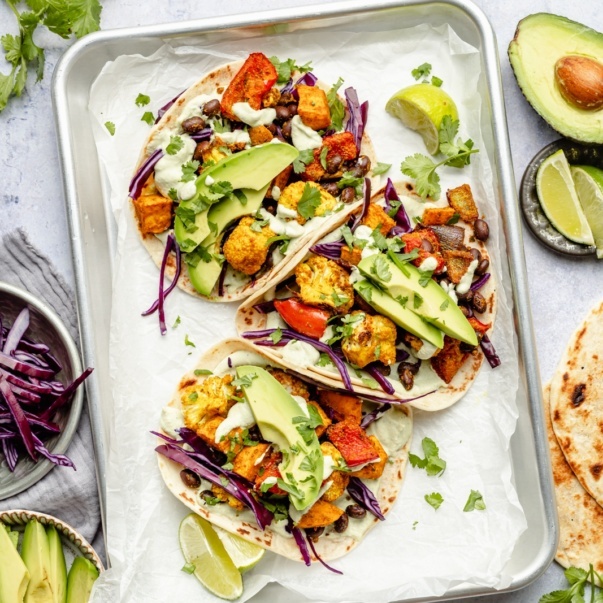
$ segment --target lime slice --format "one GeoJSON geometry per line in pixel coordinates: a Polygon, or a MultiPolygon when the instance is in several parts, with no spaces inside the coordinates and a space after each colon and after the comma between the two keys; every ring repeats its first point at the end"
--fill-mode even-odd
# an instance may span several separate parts
{"type": "Polygon", "coordinates": [[[403,124],[419,133],[422,137],[429,153],[435,155],[439,148],[439,137],[438,132],[443,119],[447,114],[453,120],[458,120],[458,110],[453,100],[443,89],[428,83],[419,83],[397,91],[388,101],[385,108],[387,112],[401,120],[403,124]]]}
{"type": "Polygon", "coordinates": [[[265,553],[265,549],[217,526],[212,526],[218,535],[224,546],[226,551],[239,571],[242,573],[251,569],[261,560],[265,553]]]}
{"type": "Polygon", "coordinates": [[[587,220],[592,232],[597,252],[597,257],[603,260],[603,170],[589,166],[571,166],[571,173],[575,184],[577,195],[587,220]]]}
{"type": "Polygon", "coordinates": [[[181,549],[186,561],[199,581],[211,592],[217,596],[229,600],[235,600],[243,594],[243,584],[241,574],[227,553],[222,542],[208,521],[191,512],[182,521],[179,528],[179,540],[181,549]]]}
{"type": "Polygon", "coordinates": [[[569,165],[563,151],[561,149],[545,159],[539,167],[536,178],[537,194],[543,211],[555,229],[568,239],[575,242],[588,245],[594,245],[592,233],[581,206],[572,177],[569,165]]]}

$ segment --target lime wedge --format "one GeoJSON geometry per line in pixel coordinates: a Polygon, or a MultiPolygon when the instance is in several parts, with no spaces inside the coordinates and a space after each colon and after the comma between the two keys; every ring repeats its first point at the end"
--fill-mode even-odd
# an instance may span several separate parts
{"type": "Polygon", "coordinates": [[[443,119],[447,114],[453,120],[458,120],[458,110],[453,100],[443,89],[428,83],[419,83],[397,91],[388,101],[385,108],[387,112],[401,120],[404,125],[417,132],[422,136],[428,152],[434,155],[439,151],[439,137],[438,132],[443,119]]]}
{"type": "Polygon", "coordinates": [[[226,551],[239,571],[243,573],[251,569],[261,560],[265,553],[265,549],[217,526],[212,526],[218,535],[224,546],[226,551]]]}
{"type": "Polygon", "coordinates": [[[599,259],[603,259],[603,170],[589,166],[571,166],[571,173],[575,184],[577,195],[593,235],[597,256],[599,259]]]}
{"type": "Polygon", "coordinates": [[[227,553],[222,542],[208,521],[191,512],[182,521],[179,528],[179,540],[181,549],[188,566],[200,582],[211,592],[217,596],[229,600],[235,600],[243,594],[243,584],[241,574],[227,553]]]}
{"type": "Polygon", "coordinates": [[[545,159],[538,169],[536,180],[537,194],[543,211],[555,229],[568,239],[575,242],[588,245],[594,245],[592,233],[579,201],[568,162],[561,149],[545,159]]]}

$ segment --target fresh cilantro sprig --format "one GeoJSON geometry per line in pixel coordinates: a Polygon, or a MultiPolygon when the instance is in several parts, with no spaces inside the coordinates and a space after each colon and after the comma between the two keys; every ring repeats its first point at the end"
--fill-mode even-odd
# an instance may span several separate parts
{"type": "MultiPolygon", "coordinates": [[[[603,584],[603,578],[599,573],[595,571],[593,565],[589,563],[589,571],[573,566],[565,570],[564,574],[571,587],[566,590],[558,590],[544,595],[540,598],[539,603],[585,603],[585,587],[588,580],[593,585],[597,580],[599,584],[603,584]]],[[[603,592],[594,586],[591,586],[590,597],[590,603],[603,603],[603,592]]]]}
{"type": "Polygon", "coordinates": [[[280,61],[277,56],[272,56],[269,60],[274,66],[277,72],[277,84],[286,84],[291,78],[293,72],[305,73],[312,70],[311,61],[303,65],[297,65],[294,59],[287,59],[284,61],[280,61]]]}
{"type": "Polygon", "coordinates": [[[446,467],[446,461],[445,461],[439,457],[439,450],[434,441],[427,437],[422,439],[422,446],[425,457],[421,458],[414,454],[410,453],[409,456],[409,461],[412,467],[418,468],[426,470],[427,475],[432,476],[437,476],[442,474],[446,467]]]}
{"type": "Polygon", "coordinates": [[[475,490],[471,490],[470,494],[466,503],[463,509],[464,512],[470,512],[476,510],[485,510],[486,506],[484,501],[483,496],[479,491],[475,490]]]}
{"type": "Polygon", "coordinates": [[[426,494],[424,498],[425,498],[426,502],[436,510],[440,507],[444,500],[441,494],[437,492],[434,492],[430,494],[426,494]]]}
{"type": "Polygon", "coordinates": [[[450,116],[444,116],[439,131],[440,152],[446,156],[437,163],[431,158],[418,152],[408,157],[401,163],[401,170],[403,174],[415,179],[417,192],[423,199],[430,197],[436,199],[440,197],[440,179],[436,170],[443,165],[460,168],[470,164],[471,155],[479,151],[473,148],[474,144],[470,138],[463,142],[461,138],[456,138],[459,126],[459,120],[452,120],[450,116]]]}
{"type": "Polygon", "coordinates": [[[102,8],[98,0],[78,0],[74,2],[59,2],[48,0],[27,0],[28,10],[21,12],[18,7],[20,3],[16,0],[7,0],[8,5],[15,17],[19,30],[17,34],[4,34],[0,39],[6,61],[11,66],[9,74],[0,73],[0,112],[4,109],[11,97],[19,97],[24,91],[30,66],[36,69],[37,82],[43,79],[45,58],[44,50],[34,42],[34,34],[40,25],[47,27],[51,32],[66,39],[73,35],[78,39],[100,28],[100,16],[102,8]]]}
{"type": "Polygon", "coordinates": [[[345,117],[345,106],[339,97],[338,92],[343,83],[343,80],[340,76],[337,81],[330,89],[327,94],[327,101],[331,115],[331,123],[329,128],[339,132],[343,127],[343,121],[345,117]]]}
{"type": "Polygon", "coordinates": [[[311,163],[314,159],[314,149],[305,149],[300,152],[298,156],[293,162],[293,169],[294,173],[299,174],[304,172],[307,165],[311,163]]]}
{"type": "MultiPolygon", "coordinates": [[[[412,76],[417,80],[422,79],[423,83],[429,83],[429,76],[431,72],[432,65],[428,63],[424,63],[411,71],[412,76]]],[[[441,86],[443,82],[441,79],[436,76],[431,76],[431,84],[437,87],[441,86]]]]}
{"type": "Polygon", "coordinates": [[[310,186],[310,184],[306,182],[302,194],[297,206],[297,212],[306,220],[313,218],[315,215],[316,210],[319,206],[321,202],[321,196],[319,188],[310,186]]]}

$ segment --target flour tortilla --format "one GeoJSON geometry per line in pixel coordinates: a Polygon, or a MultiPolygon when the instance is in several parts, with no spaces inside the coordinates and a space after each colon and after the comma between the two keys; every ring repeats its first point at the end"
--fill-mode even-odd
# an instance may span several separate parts
{"type": "MultiPolygon", "coordinates": [[[[170,491],[189,508],[212,523],[278,554],[297,561],[303,561],[301,554],[293,538],[286,537],[268,527],[262,531],[258,527],[249,511],[239,513],[225,504],[219,505],[227,514],[219,513],[216,508],[199,503],[194,491],[184,485],[180,477],[181,466],[157,453],[159,467],[162,477],[170,491]]],[[[386,463],[376,496],[383,514],[386,515],[392,509],[403,482],[411,441],[410,437],[405,445],[398,451],[390,455],[390,460],[386,463]]],[[[284,368],[282,364],[275,362],[248,342],[240,339],[232,339],[221,342],[203,355],[195,368],[212,370],[235,351],[247,351],[265,357],[269,365],[284,368]]],[[[327,536],[321,537],[315,545],[318,555],[325,560],[335,559],[347,553],[360,542],[344,534],[332,533],[327,536]]],[[[208,377],[195,375],[193,370],[183,377],[169,405],[180,408],[179,390],[194,383],[200,383],[208,377]]],[[[412,412],[410,408],[391,408],[378,421],[390,421],[390,412],[403,413],[412,427],[412,412]]],[[[369,524],[363,536],[381,521],[367,512],[369,524]]],[[[307,374],[297,376],[312,383],[307,374]]],[[[313,562],[317,559],[312,555],[313,562]]]]}
{"type": "MultiPolygon", "coordinates": [[[[175,127],[182,112],[187,103],[196,97],[203,94],[207,95],[222,94],[245,61],[241,60],[223,65],[208,74],[184,92],[165,113],[157,124],[153,127],[140,155],[134,174],[154,150],[153,142],[166,130],[175,127]]],[[[277,265],[269,269],[255,280],[251,280],[237,289],[222,296],[214,295],[207,297],[196,291],[189,279],[186,267],[183,261],[181,275],[178,281],[178,286],[189,294],[214,302],[229,302],[244,299],[260,288],[288,264],[295,254],[295,250],[320,237],[331,229],[333,221],[337,220],[341,214],[348,214],[361,204],[361,200],[346,206],[342,212],[334,214],[331,219],[325,219],[323,225],[291,242],[288,256],[277,265]]],[[[141,240],[157,267],[161,267],[166,243],[151,234],[143,234],[139,229],[141,240]]],[[[363,136],[361,153],[369,157],[373,166],[377,163],[373,146],[366,131],[363,136]]],[[[176,271],[176,261],[170,256],[167,263],[165,272],[167,278],[172,279],[176,271]]],[[[331,87],[319,81],[315,84],[326,91],[331,87]]],[[[130,198],[130,207],[135,221],[138,226],[133,203],[130,198]]],[[[372,177],[375,187],[379,184],[380,176],[372,177]]]]}
{"type": "Polygon", "coordinates": [[[552,425],[559,444],[568,462],[577,478],[599,505],[603,504],[603,302],[590,312],[582,324],[574,334],[552,380],[550,397],[552,425]]]}
{"type": "Polygon", "coordinates": [[[546,384],[543,396],[544,410],[554,482],[560,529],[560,538],[555,558],[564,568],[578,567],[588,571],[590,563],[598,573],[603,572],[603,510],[581,485],[565,458],[553,431],[550,413],[550,384],[546,384]]]}
{"type": "MultiPolygon", "coordinates": [[[[462,398],[475,379],[483,362],[484,357],[482,351],[475,351],[466,360],[449,384],[446,384],[439,389],[422,397],[413,399],[412,391],[408,392],[402,390],[391,396],[380,390],[369,389],[351,370],[350,375],[354,391],[360,395],[378,396],[386,400],[402,401],[415,408],[428,411],[438,411],[449,407],[462,398]]],[[[308,256],[310,244],[304,249],[300,250],[295,258],[271,281],[262,289],[257,291],[239,307],[236,317],[237,334],[242,335],[246,332],[266,329],[267,316],[253,308],[264,299],[264,294],[294,274],[296,266],[308,256]]],[[[478,317],[483,323],[491,323],[493,328],[496,311],[496,282],[493,274],[479,291],[487,300],[487,311],[478,317]]],[[[313,366],[306,369],[309,376],[333,388],[341,389],[343,385],[339,375],[322,367],[313,366]]],[[[262,347],[263,354],[295,371],[296,367],[283,361],[280,347],[262,347]]],[[[413,186],[407,182],[394,184],[402,199],[413,186]]],[[[477,247],[485,258],[489,258],[486,248],[482,242],[477,240],[471,242],[470,246],[477,247]]],[[[331,226],[333,230],[346,223],[350,216],[344,216],[331,226]]],[[[384,195],[384,188],[373,195],[372,202],[379,200],[384,195]]],[[[471,233],[473,228],[459,220],[458,225],[463,226],[471,233]]]]}

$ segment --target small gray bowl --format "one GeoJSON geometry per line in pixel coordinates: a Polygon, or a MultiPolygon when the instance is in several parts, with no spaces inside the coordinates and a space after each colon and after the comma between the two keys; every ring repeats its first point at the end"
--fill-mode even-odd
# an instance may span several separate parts
{"type": "MultiPolygon", "coordinates": [[[[0,282],[0,314],[5,324],[11,325],[21,310],[28,305],[30,312],[30,324],[25,336],[33,341],[47,344],[63,368],[56,378],[66,385],[83,372],[78,348],[64,325],[55,312],[44,303],[26,291],[6,283],[0,282]]],[[[47,460],[41,458],[36,462],[23,455],[18,462],[14,472],[10,472],[0,448],[0,501],[15,495],[30,487],[46,475],[55,465],[47,460]]],[[[61,454],[65,453],[77,429],[83,405],[83,385],[77,388],[70,404],[59,410],[54,420],[61,428],[61,432],[45,442],[47,448],[54,454],[61,454]]],[[[64,466],[59,470],[68,471],[74,470],[64,466]]]]}

